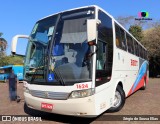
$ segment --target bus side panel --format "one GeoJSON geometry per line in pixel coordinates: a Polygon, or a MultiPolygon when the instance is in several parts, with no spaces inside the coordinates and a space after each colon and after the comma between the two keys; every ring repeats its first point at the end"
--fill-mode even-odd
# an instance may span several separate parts
{"type": "Polygon", "coordinates": [[[147,61],[136,56],[126,52],[120,49],[116,48],[115,52],[115,56],[114,58],[115,62],[114,63],[113,78],[115,79],[119,79],[123,78],[124,80],[123,82],[122,80],[123,88],[123,89],[126,95],[126,97],[130,95],[139,89],[144,85],[144,81],[148,82],[149,77],[148,72],[148,63],[147,61]]]}
{"type": "Polygon", "coordinates": [[[115,47],[115,53],[114,60],[113,73],[112,77],[115,79],[119,80],[119,82],[121,82],[123,86],[123,89],[125,93],[125,94],[127,98],[127,95],[133,85],[135,80],[136,80],[137,75],[139,68],[139,64],[138,66],[139,61],[138,57],[127,52],[122,50],[115,47]],[[132,63],[133,60],[138,62],[137,63],[137,64],[133,66],[132,63]]]}
{"type": "Polygon", "coordinates": [[[140,67],[139,65],[139,71],[136,79],[133,85],[128,94],[128,97],[130,95],[139,89],[144,85],[145,81],[146,81],[147,84],[148,80],[148,73],[147,75],[148,71],[148,62],[147,61],[140,58],[139,59],[139,63],[140,67]]]}
{"type": "Polygon", "coordinates": [[[18,80],[23,80],[23,66],[13,66],[14,73],[17,75],[18,80]]]}
{"type": "Polygon", "coordinates": [[[104,84],[97,87],[96,86],[95,101],[95,105],[96,115],[98,115],[109,109],[112,105],[114,100],[114,96],[116,88],[117,82],[116,80],[112,78],[110,81],[104,84]]]}

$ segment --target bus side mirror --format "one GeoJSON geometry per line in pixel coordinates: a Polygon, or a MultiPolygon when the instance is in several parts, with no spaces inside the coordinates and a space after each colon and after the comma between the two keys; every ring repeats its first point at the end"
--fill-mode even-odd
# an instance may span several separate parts
{"type": "Polygon", "coordinates": [[[12,55],[17,55],[16,52],[17,42],[19,38],[22,38],[29,39],[29,36],[27,35],[17,35],[12,38],[11,51],[12,55]]]}
{"type": "Polygon", "coordinates": [[[87,22],[87,31],[88,45],[91,46],[96,46],[96,48],[95,52],[90,53],[88,54],[88,58],[92,56],[98,51],[98,47],[96,43],[97,33],[97,26],[102,22],[100,20],[92,19],[88,19],[87,22]]]}
{"type": "Polygon", "coordinates": [[[101,23],[100,20],[92,19],[88,19],[87,22],[87,34],[88,42],[92,42],[96,40],[97,36],[97,24],[100,24],[101,23]]]}

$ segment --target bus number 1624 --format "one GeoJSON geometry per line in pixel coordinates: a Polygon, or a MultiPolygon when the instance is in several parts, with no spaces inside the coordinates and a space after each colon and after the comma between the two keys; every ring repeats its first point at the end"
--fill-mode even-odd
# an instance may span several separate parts
{"type": "Polygon", "coordinates": [[[84,89],[88,88],[88,84],[77,84],[76,87],[77,85],[77,89],[84,89]]]}

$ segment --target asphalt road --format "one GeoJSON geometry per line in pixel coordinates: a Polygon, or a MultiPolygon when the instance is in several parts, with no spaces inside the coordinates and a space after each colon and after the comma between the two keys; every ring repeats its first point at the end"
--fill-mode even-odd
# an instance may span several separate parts
{"type": "Polygon", "coordinates": [[[143,119],[149,118],[153,116],[154,118],[151,119],[155,120],[153,119],[157,120],[155,115],[159,115],[158,117],[157,117],[159,121],[152,121],[154,122],[148,121],[133,121],[131,122],[135,124],[139,123],[143,124],[144,123],[150,124],[151,123],[155,123],[160,124],[160,82],[160,78],[156,78],[158,79],[150,79],[146,90],[140,90],[135,93],[126,99],[126,102],[122,110],[118,112],[114,113],[105,112],[101,115],[96,118],[89,119],[85,118],[79,118],[67,116],[48,113],[36,111],[37,110],[24,109],[24,103],[23,88],[23,84],[18,84],[18,93],[22,99],[20,103],[12,102],[9,101],[8,96],[8,89],[7,84],[3,83],[0,83],[0,115],[19,115],[17,116],[24,115],[30,115],[36,117],[41,117],[42,121],[37,121],[39,122],[33,121],[27,122],[21,121],[9,122],[2,122],[1,120],[0,124],[15,124],[13,123],[20,124],[25,124],[23,123],[32,124],[37,124],[41,123],[48,124],[71,123],[77,124],[78,123],[82,124],[87,123],[98,124],[96,123],[107,124],[105,123],[110,124],[110,123],[115,124],[126,124],[131,123],[127,120],[132,119],[131,120],[135,117],[143,119]],[[115,121],[115,120],[119,120],[120,121],[115,121]],[[126,120],[127,121],[124,121],[122,120],[126,120]],[[144,116],[141,115],[146,115],[144,116]]]}

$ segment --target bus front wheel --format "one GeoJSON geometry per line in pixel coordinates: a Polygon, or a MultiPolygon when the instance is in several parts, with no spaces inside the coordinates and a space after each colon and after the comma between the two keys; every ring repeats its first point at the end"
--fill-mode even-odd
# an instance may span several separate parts
{"type": "Polygon", "coordinates": [[[115,95],[114,98],[113,106],[109,109],[109,112],[116,112],[120,110],[121,110],[125,103],[125,94],[122,87],[118,85],[116,89],[115,95]]]}

